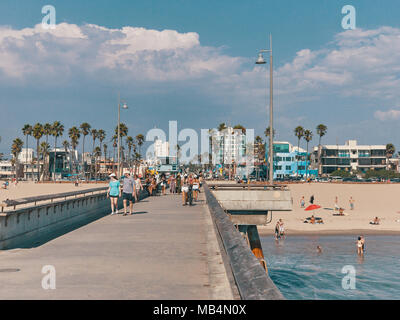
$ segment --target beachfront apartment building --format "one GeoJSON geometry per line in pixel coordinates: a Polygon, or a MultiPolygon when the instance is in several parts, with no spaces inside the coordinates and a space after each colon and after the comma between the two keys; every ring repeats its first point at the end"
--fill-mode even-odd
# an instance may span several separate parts
{"type": "Polygon", "coordinates": [[[219,164],[240,164],[243,159],[246,155],[246,135],[242,129],[233,129],[231,126],[220,131],[218,130],[213,130],[210,134],[210,140],[211,144],[210,149],[212,156],[212,160],[214,165],[219,164]]]}
{"type": "Polygon", "coordinates": [[[337,170],[356,171],[365,172],[369,170],[378,170],[387,168],[386,149],[386,145],[358,145],[356,140],[347,140],[344,145],[322,145],[319,152],[318,146],[314,148],[313,152],[315,161],[318,162],[319,153],[320,153],[320,158],[319,169],[321,174],[329,174],[337,170]]]}
{"type": "MultiPolygon", "coordinates": [[[[274,150],[274,157],[273,161],[274,165],[274,179],[301,176],[305,177],[307,173],[309,177],[313,176],[317,176],[318,172],[310,167],[310,163],[309,159],[310,153],[307,154],[306,150],[297,147],[288,142],[284,141],[275,141],[273,145],[274,150]]],[[[268,159],[268,149],[266,155],[266,159],[268,159]]]]}

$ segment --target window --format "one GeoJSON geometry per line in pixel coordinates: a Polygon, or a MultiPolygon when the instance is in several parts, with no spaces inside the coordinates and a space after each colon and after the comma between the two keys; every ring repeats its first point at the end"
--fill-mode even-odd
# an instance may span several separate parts
{"type": "Polygon", "coordinates": [[[286,166],[286,170],[291,170],[291,166],[289,165],[290,166],[286,166]]]}

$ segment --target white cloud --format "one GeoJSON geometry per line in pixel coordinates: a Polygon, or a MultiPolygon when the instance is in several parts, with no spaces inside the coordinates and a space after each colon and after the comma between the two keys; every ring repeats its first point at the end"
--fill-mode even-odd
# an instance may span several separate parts
{"type": "Polygon", "coordinates": [[[138,81],[143,80],[164,81],[193,79],[209,75],[217,76],[235,71],[240,62],[241,58],[227,56],[222,54],[219,49],[201,46],[198,34],[193,32],[185,33],[180,33],[174,30],[165,30],[159,31],[142,28],[126,27],[119,29],[111,29],[91,24],[80,26],[63,23],[56,26],[54,30],[42,28],[40,24],[32,28],[17,30],[6,27],[0,28],[0,72],[0,80],[6,78],[23,81],[34,78],[35,80],[56,78],[60,81],[80,73],[86,76],[94,75],[98,79],[100,71],[111,81],[121,78],[138,81]]]}
{"type": "Polygon", "coordinates": [[[337,94],[341,96],[366,97],[378,98],[384,100],[396,99],[400,100],[400,92],[399,88],[400,82],[400,29],[388,27],[382,27],[374,30],[366,30],[360,29],[350,30],[337,34],[333,42],[322,49],[314,51],[307,49],[299,51],[293,61],[281,67],[276,71],[276,75],[283,87],[278,90],[282,94],[289,94],[299,92],[307,92],[314,95],[337,94]]]}
{"type": "Polygon", "coordinates": [[[379,120],[382,121],[394,120],[398,120],[400,117],[400,110],[398,109],[391,109],[387,111],[383,111],[379,110],[374,113],[374,117],[379,120]]]}

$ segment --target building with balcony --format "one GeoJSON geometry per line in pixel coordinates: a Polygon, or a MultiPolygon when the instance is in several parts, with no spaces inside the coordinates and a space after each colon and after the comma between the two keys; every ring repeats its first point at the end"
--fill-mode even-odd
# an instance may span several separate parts
{"type": "MultiPolygon", "coordinates": [[[[369,170],[378,170],[387,168],[386,149],[386,145],[358,145],[356,140],[349,140],[343,145],[325,145],[321,146],[320,155],[320,169],[322,174],[329,174],[337,170],[343,170],[356,172],[357,171],[365,172],[369,170]]],[[[318,162],[318,147],[314,147],[314,157],[318,162]]]]}
{"type": "Polygon", "coordinates": [[[211,135],[211,150],[213,162],[214,165],[219,164],[229,165],[234,164],[239,165],[242,161],[246,154],[246,134],[240,129],[233,129],[231,126],[220,131],[214,131],[211,135]]]}
{"type": "MultiPolygon", "coordinates": [[[[309,177],[313,176],[317,176],[317,170],[312,169],[310,165],[309,157],[310,153],[307,154],[306,150],[297,147],[288,142],[275,141],[273,146],[274,150],[274,157],[273,161],[274,165],[274,179],[285,178],[289,177],[302,176],[304,177],[308,174],[309,177]]],[[[265,158],[268,159],[268,150],[265,158]]]]}

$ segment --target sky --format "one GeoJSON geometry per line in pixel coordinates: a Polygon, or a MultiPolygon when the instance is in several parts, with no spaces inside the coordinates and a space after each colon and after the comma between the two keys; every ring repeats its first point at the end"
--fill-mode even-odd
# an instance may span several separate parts
{"type": "Polygon", "coordinates": [[[152,128],[168,129],[168,120],[178,120],[178,130],[186,128],[200,129],[216,127],[222,122],[232,125],[241,124],[261,135],[268,125],[268,65],[254,65],[259,49],[267,49],[269,33],[273,38],[274,74],[274,120],[277,139],[296,143],[294,128],[299,125],[314,132],[313,144],[319,143],[315,127],[322,122],[329,130],[322,143],[343,144],[346,140],[355,139],[361,144],[393,144],[400,150],[397,126],[400,116],[400,4],[398,0],[350,0],[252,0],[244,1],[154,0],[40,1],[1,0],[0,6],[0,151],[8,155],[12,140],[22,136],[21,128],[27,123],[62,121],[66,129],[88,121],[93,128],[107,130],[107,143],[117,122],[118,92],[130,108],[121,112],[121,120],[129,127],[129,135],[145,134],[152,128]],[[50,30],[42,28],[42,7],[49,4],[56,8],[56,29],[50,30]],[[352,4],[356,10],[356,30],[342,29],[342,8],[352,4]]]}

